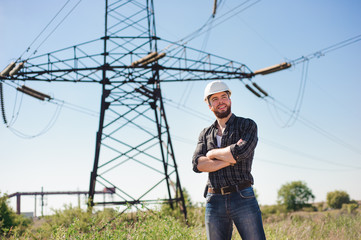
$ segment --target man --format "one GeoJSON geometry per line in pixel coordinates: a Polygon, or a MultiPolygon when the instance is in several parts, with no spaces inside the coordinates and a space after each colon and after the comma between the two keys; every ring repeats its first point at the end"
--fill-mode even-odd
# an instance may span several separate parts
{"type": "Polygon", "coordinates": [[[243,239],[265,239],[265,235],[263,227],[261,213],[252,186],[254,182],[251,174],[251,170],[254,152],[258,140],[257,133],[257,125],[253,120],[235,116],[231,111],[231,92],[227,85],[221,81],[213,81],[206,86],[204,93],[204,99],[208,104],[211,111],[215,114],[216,120],[210,127],[204,129],[200,134],[196,149],[194,153],[192,161],[193,165],[193,170],[198,173],[203,172],[208,172],[208,180],[205,194],[206,198],[206,207],[205,220],[206,224],[207,238],[211,240],[222,240],[231,239],[234,224],[243,239]]]}

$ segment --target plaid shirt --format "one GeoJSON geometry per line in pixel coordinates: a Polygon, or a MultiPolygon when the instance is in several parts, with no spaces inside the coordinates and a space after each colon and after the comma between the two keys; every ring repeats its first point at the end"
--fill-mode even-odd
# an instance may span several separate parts
{"type": "MultiPolygon", "coordinates": [[[[218,188],[227,186],[240,184],[241,182],[248,181],[252,184],[254,183],[251,173],[252,162],[256,145],[258,140],[257,133],[257,125],[253,120],[235,116],[233,113],[230,119],[226,122],[226,127],[222,135],[221,148],[229,146],[232,154],[237,163],[233,166],[226,167],[214,172],[209,172],[207,186],[213,188],[218,188]],[[238,143],[241,138],[242,142],[238,143]]],[[[196,149],[194,153],[192,161],[193,165],[193,171],[200,173],[197,167],[198,163],[198,158],[202,156],[206,156],[207,152],[217,147],[217,142],[216,137],[218,129],[218,124],[216,120],[210,127],[206,128],[200,133],[196,149]]]]}

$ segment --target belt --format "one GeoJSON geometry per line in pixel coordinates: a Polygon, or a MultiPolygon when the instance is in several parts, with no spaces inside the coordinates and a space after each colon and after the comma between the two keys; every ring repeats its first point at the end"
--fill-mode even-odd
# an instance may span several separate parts
{"type": "Polygon", "coordinates": [[[248,182],[244,182],[237,185],[226,186],[221,188],[208,188],[208,193],[219,194],[225,195],[229,194],[233,192],[237,192],[244,189],[249,187],[253,185],[251,183],[247,181],[248,182]]]}

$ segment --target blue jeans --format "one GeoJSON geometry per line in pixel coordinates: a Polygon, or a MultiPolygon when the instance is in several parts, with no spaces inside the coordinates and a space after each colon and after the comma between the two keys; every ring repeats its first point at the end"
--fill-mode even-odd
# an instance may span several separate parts
{"type": "Polygon", "coordinates": [[[265,235],[262,221],[261,212],[252,187],[249,187],[240,191],[231,193],[227,195],[215,194],[208,193],[206,199],[207,199],[205,216],[205,220],[207,235],[208,240],[231,240],[233,228],[233,222],[243,240],[253,240],[265,239],[265,235]]]}

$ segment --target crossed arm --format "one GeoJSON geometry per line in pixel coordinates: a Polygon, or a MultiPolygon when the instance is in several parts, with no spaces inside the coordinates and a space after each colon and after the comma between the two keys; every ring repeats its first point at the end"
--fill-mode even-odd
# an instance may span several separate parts
{"type": "Polygon", "coordinates": [[[230,145],[229,147],[215,149],[208,151],[206,155],[198,158],[198,163],[197,167],[199,171],[204,172],[213,172],[236,163],[236,161],[231,153],[230,149],[230,145]]]}

